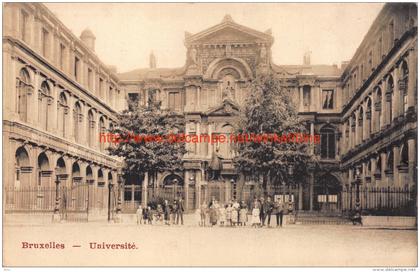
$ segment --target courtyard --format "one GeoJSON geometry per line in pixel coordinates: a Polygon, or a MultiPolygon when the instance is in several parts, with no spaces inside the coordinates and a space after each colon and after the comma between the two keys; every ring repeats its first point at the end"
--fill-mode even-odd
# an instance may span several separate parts
{"type": "Polygon", "coordinates": [[[206,265],[221,266],[374,266],[417,266],[417,230],[373,229],[349,225],[334,226],[324,225],[288,225],[282,228],[261,228],[255,229],[248,226],[232,228],[224,227],[200,227],[189,224],[184,226],[144,225],[139,226],[131,222],[119,223],[92,222],[88,223],[65,223],[41,225],[5,225],[3,231],[8,235],[3,237],[4,245],[4,266],[45,266],[130,266],[202,266],[206,265]],[[49,249],[34,249],[22,248],[22,242],[49,244],[49,249]],[[111,249],[112,244],[121,244],[128,249],[111,249]],[[64,243],[64,250],[59,246],[55,249],[50,248],[64,243]]]}

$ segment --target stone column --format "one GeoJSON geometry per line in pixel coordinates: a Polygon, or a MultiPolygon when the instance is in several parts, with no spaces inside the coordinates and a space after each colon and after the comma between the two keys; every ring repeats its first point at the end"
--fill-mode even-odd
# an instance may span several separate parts
{"type": "Polygon", "coordinates": [[[27,111],[28,117],[28,121],[36,127],[40,125],[38,121],[38,94],[40,86],[40,76],[39,71],[35,71],[34,74],[34,89],[31,95],[28,95],[27,99],[28,109],[28,113],[27,111]]]}
{"type": "MultiPolygon", "coordinates": [[[[310,122],[310,133],[313,137],[314,135],[314,122],[310,122]]],[[[314,154],[314,145],[313,140],[310,144],[310,154],[314,155],[312,154],[314,154]]]]}
{"type": "Polygon", "coordinates": [[[363,126],[362,141],[360,142],[364,142],[370,135],[368,135],[368,121],[369,121],[367,117],[367,103],[365,107],[364,107],[362,119],[362,128],[363,126]]]}
{"type": "MultiPolygon", "coordinates": [[[[208,146],[208,158],[212,158],[213,153],[214,149],[213,151],[213,146],[211,142],[212,141],[209,141],[208,146]]],[[[208,126],[208,133],[209,137],[211,137],[214,129],[214,123],[209,123],[208,126]]]]}
{"type": "Polygon", "coordinates": [[[409,152],[408,156],[409,164],[408,173],[409,177],[410,185],[414,185],[416,181],[417,183],[416,176],[416,158],[417,160],[416,151],[416,139],[410,138],[412,139],[408,139],[408,152],[409,152]]]}
{"type": "Polygon", "coordinates": [[[380,154],[381,158],[381,183],[384,184],[383,182],[386,182],[388,180],[385,174],[386,165],[387,161],[387,154],[384,152],[383,152],[380,154]]]}
{"type": "Polygon", "coordinates": [[[188,191],[189,187],[189,182],[190,172],[187,170],[185,170],[184,173],[184,202],[185,206],[184,207],[185,211],[188,211],[189,207],[189,203],[188,199],[189,193],[188,191]]]}
{"type": "Polygon", "coordinates": [[[148,199],[148,174],[147,171],[144,175],[144,178],[142,184],[142,199],[141,203],[143,207],[146,207],[147,205],[148,199]]]}
{"type": "Polygon", "coordinates": [[[400,150],[398,146],[394,146],[392,147],[393,149],[393,179],[394,177],[393,183],[394,183],[393,185],[397,186],[401,185],[400,181],[400,177],[398,167],[398,165],[400,161],[400,150]]]}
{"type": "Polygon", "coordinates": [[[341,127],[342,134],[341,143],[341,147],[342,153],[345,153],[347,150],[347,144],[346,137],[347,137],[346,133],[347,121],[344,121],[341,127]]]}
{"type": "Polygon", "coordinates": [[[71,95],[69,95],[68,98],[68,106],[69,106],[67,119],[68,123],[66,127],[66,135],[70,141],[75,141],[74,128],[74,109],[75,97],[71,95]]]}
{"type": "Polygon", "coordinates": [[[354,144],[355,142],[354,146],[356,146],[360,144],[360,137],[359,133],[360,135],[359,122],[360,122],[359,117],[360,112],[357,109],[355,116],[355,132],[354,136],[355,134],[354,141],[355,139],[354,144]]]}
{"type": "Polygon", "coordinates": [[[52,88],[51,93],[52,98],[48,100],[48,107],[50,110],[50,114],[48,117],[48,122],[49,122],[47,126],[48,131],[52,132],[56,132],[58,131],[57,122],[58,114],[57,103],[60,92],[58,87],[55,83],[51,85],[54,87],[52,88]]]}
{"type": "Polygon", "coordinates": [[[379,131],[383,129],[388,124],[387,119],[388,113],[387,115],[388,109],[386,101],[386,85],[384,81],[382,81],[381,84],[382,95],[381,100],[382,98],[381,105],[381,111],[380,126],[379,131]]]}
{"type": "Polygon", "coordinates": [[[309,208],[310,206],[310,211],[314,210],[313,209],[314,188],[313,189],[314,185],[314,175],[313,171],[310,172],[309,181],[309,195],[310,193],[309,200],[310,198],[310,203],[309,208]]]}
{"type": "Polygon", "coordinates": [[[399,69],[397,65],[396,65],[392,74],[393,74],[393,79],[394,89],[392,97],[392,105],[391,103],[392,109],[392,121],[397,118],[398,118],[402,111],[403,114],[403,109],[401,112],[400,105],[400,96],[401,92],[399,89],[399,83],[398,83],[400,76],[399,69]]]}
{"type": "Polygon", "coordinates": [[[415,98],[416,89],[417,73],[417,52],[418,51],[413,48],[409,50],[408,61],[408,70],[409,70],[407,91],[408,99],[408,108],[413,107],[411,108],[415,107],[417,101],[415,98]]]}
{"type": "Polygon", "coordinates": [[[298,210],[302,210],[303,208],[303,191],[302,184],[298,184],[298,195],[299,199],[298,206],[298,210]]]}

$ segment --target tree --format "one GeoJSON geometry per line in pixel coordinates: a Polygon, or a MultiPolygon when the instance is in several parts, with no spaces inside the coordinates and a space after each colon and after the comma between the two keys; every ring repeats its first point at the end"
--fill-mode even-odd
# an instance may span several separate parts
{"type": "Polygon", "coordinates": [[[125,176],[132,174],[136,174],[142,177],[147,172],[149,177],[154,184],[158,174],[167,171],[174,172],[183,170],[182,159],[185,152],[185,143],[168,141],[168,136],[172,134],[184,133],[185,129],[185,120],[183,116],[167,110],[162,110],[159,102],[155,102],[150,95],[147,106],[139,106],[138,103],[131,103],[129,108],[132,110],[126,110],[121,113],[119,125],[110,132],[114,135],[119,135],[118,143],[112,145],[109,149],[111,155],[122,157],[124,160],[123,172],[125,176]]]}
{"type": "Polygon", "coordinates": [[[276,137],[266,141],[251,140],[247,142],[237,143],[237,155],[234,160],[237,169],[246,176],[263,177],[263,188],[266,189],[267,183],[269,181],[274,184],[302,182],[307,174],[309,161],[314,159],[309,152],[309,144],[291,141],[284,141],[285,137],[294,135],[298,133],[306,134],[307,133],[305,124],[298,115],[297,111],[290,95],[282,80],[271,74],[260,75],[250,84],[250,95],[241,108],[239,121],[236,125],[236,131],[237,135],[241,135],[245,134],[249,135],[254,134],[261,138],[261,135],[267,134],[276,137]]]}

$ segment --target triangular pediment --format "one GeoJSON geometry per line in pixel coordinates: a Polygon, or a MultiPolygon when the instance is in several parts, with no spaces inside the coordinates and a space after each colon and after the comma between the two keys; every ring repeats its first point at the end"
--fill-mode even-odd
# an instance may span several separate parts
{"type": "Polygon", "coordinates": [[[214,115],[212,116],[216,115],[221,116],[219,115],[226,116],[237,115],[239,112],[239,106],[233,101],[229,99],[225,99],[222,104],[211,109],[207,112],[207,116],[214,115]]]}
{"type": "Polygon", "coordinates": [[[266,43],[270,44],[273,42],[273,38],[270,34],[258,31],[236,23],[231,20],[224,20],[223,22],[215,26],[203,31],[193,35],[189,34],[186,38],[186,44],[209,44],[232,43],[250,43],[254,42],[261,43],[266,43]]]}

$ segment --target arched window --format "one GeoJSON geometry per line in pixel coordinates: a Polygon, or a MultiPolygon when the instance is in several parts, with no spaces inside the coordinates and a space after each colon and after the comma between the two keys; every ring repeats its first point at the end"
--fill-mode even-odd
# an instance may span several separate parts
{"type": "Polygon", "coordinates": [[[367,129],[366,133],[366,137],[368,137],[369,138],[372,133],[373,122],[372,113],[372,102],[370,97],[369,96],[366,100],[366,120],[367,124],[366,129],[367,129]]]}
{"type": "Polygon", "coordinates": [[[366,163],[365,170],[365,178],[366,182],[370,182],[371,180],[371,171],[372,165],[370,160],[366,163]]]}
{"type": "Polygon", "coordinates": [[[381,156],[380,154],[376,160],[376,165],[375,174],[374,172],[375,178],[376,180],[380,180],[382,175],[382,163],[381,156]]]}
{"type": "MultiPolygon", "coordinates": [[[[99,134],[100,132],[100,137],[102,140],[102,136],[101,135],[105,134],[106,132],[105,122],[103,117],[101,116],[99,120],[98,128],[99,134]]],[[[105,142],[101,140],[100,143],[100,151],[102,151],[102,153],[105,149],[105,142]]]]}
{"type": "Polygon", "coordinates": [[[93,173],[92,168],[88,165],[86,168],[86,183],[93,184],[94,182],[93,173]]]}
{"type": "Polygon", "coordinates": [[[406,113],[408,109],[408,78],[409,72],[407,63],[404,60],[401,66],[399,85],[400,95],[400,101],[399,106],[402,111],[402,115],[406,113]]]}
{"type": "Polygon", "coordinates": [[[81,176],[79,164],[76,161],[74,164],[73,162],[72,171],[72,181],[75,183],[80,182],[82,180],[82,176],[81,176]]]}
{"type": "Polygon", "coordinates": [[[335,132],[333,128],[331,127],[324,127],[320,130],[321,140],[321,158],[326,159],[333,159],[335,158],[336,150],[336,145],[335,132]]]}
{"type": "Polygon", "coordinates": [[[16,165],[15,180],[15,184],[16,188],[22,186],[20,185],[29,186],[30,174],[32,172],[32,168],[30,166],[30,161],[28,153],[25,148],[21,147],[16,150],[15,157],[16,165]]]}
{"type": "Polygon", "coordinates": [[[58,159],[57,162],[56,166],[57,168],[56,167],[57,172],[56,174],[62,175],[67,173],[66,166],[64,159],[62,157],[58,159]]]}
{"type": "Polygon", "coordinates": [[[83,115],[82,117],[82,112],[80,104],[77,102],[76,102],[73,113],[74,131],[75,142],[80,143],[81,139],[81,133],[80,135],[81,130],[81,126],[83,115]]]}
{"type": "Polygon", "coordinates": [[[364,138],[364,121],[363,117],[364,113],[363,106],[360,106],[360,108],[358,116],[358,142],[359,144],[363,142],[364,138]]]}
{"type": "Polygon", "coordinates": [[[57,121],[58,135],[62,137],[66,137],[67,135],[66,126],[68,118],[67,119],[68,113],[68,108],[66,96],[63,91],[59,97],[58,104],[57,121]]]}
{"type": "Polygon", "coordinates": [[[38,186],[40,186],[44,183],[49,181],[50,173],[50,169],[49,162],[48,158],[45,153],[41,153],[38,157],[38,186]]]}
{"type": "Polygon", "coordinates": [[[47,130],[48,128],[48,123],[49,111],[50,105],[52,101],[51,95],[50,88],[47,82],[45,81],[41,84],[41,88],[38,94],[38,121],[42,129],[47,130]]]}
{"type": "Polygon", "coordinates": [[[104,186],[105,182],[104,181],[103,172],[100,168],[98,171],[98,186],[104,186]]]}
{"type": "Polygon", "coordinates": [[[94,145],[95,137],[94,135],[95,123],[93,110],[89,110],[88,115],[88,126],[87,133],[88,145],[91,147],[95,146],[94,145]]]}
{"type": "Polygon", "coordinates": [[[401,149],[400,164],[400,166],[407,167],[408,167],[409,163],[409,157],[408,144],[406,143],[405,142],[401,149]]]}
{"type": "Polygon", "coordinates": [[[375,109],[378,113],[377,124],[375,129],[378,131],[380,130],[383,123],[381,123],[382,115],[382,92],[380,88],[378,87],[376,91],[376,98],[375,109]]]}
{"type": "Polygon", "coordinates": [[[388,115],[388,124],[390,124],[392,123],[393,111],[393,104],[392,102],[394,90],[394,83],[392,75],[391,77],[390,75],[387,81],[387,85],[386,96],[388,115]]]}
{"type": "Polygon", "coordinates": [[[28,93],[30,88],[30,78],[29,74],[27,70],[23,68],[20,72],[18,83],[17,111],[19,116],[19,119],[24,122],[27,122],[28,108],[28,93]]]}

